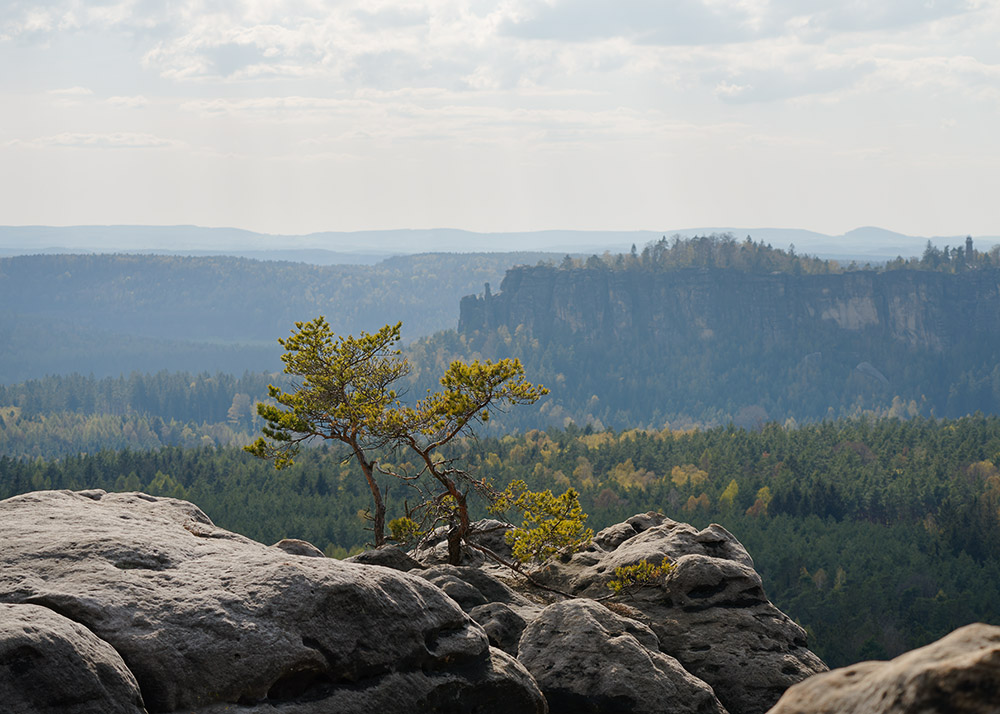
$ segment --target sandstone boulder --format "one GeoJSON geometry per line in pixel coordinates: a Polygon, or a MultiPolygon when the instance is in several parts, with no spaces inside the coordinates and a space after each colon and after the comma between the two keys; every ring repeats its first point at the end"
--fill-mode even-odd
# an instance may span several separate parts
{"type": "Polygon", "coordinates": [[[474,607],[491,602],[496,602],[516,606],[530,606],[529,600],[506,584],[482,568],[439,564],[416,573],[441,588],[452,597],[467,611],[474,607]]]}
{"type": "Polygon", "coordinates": [[[311,543],[300,539],[289,539],[287,538],[275,543],[273,547],[277,548],[291,555],[295,555],[307,557],[325,557],[324,553],[311,543]]]}
{"type": "Polygon", "coordinates": [[[457,604],[424,579],[389,569],[293,554],[217,528],[201,510],[187,502],[138,494],[73,493],[62,491],[27,494],[0,502],[0,541],[5,545],[0,575],[0,602],[37,605],[76,623],[113,648],[136,681],[149,712],[259,712],[262,706],[278,714],[337,712],[487,711],[544,712],[545,702],[527,672],[511,656],[489,646],[486,634],[457,604]]]}
{"type": "Polygon", "coordinates": [[[507,604],[499,602],[492,602],[472,608],[469,612],[470,616],[483,627],[489,639],[491,646],[499,648],[513,656],[517,656],[521,636],[526,625],[525,619],[507,604]]]}
{"type": "Polygon", "coordinates": [[[759,576],[752,568],[737,562],[695,554],[680,557],[663,585],[637,594],[633,605],[643,612],[660,641],[661,649],[677,658],[688,671],[709,683],[725,706],[732,711],[753,714],[767,711],[790,686],[816,673],[826,671],[826,665],[808,649],[805,631],[766,599],[759,576]]]}
{"type": "Polygon", "coordinates": [[[893,714],[992,714],[1000,710],[1000,627],[974,623],[961,628],[932,644],[909,652],[887,662],[863,662],[812,677],[790,688],[769,714],[893,714]]]}
{"type": "MultiPolygon", "coordinates": [[[[494,519],[484,519],[473,522],[469,538],[470,543],[488,548],[501,557],[509,560],[512,556],[511,546],[505,540],[506,533],[511,529],[510,525],[494,519]]],[[[448,564],[449,558],[447,538],[448,528],[442,525],[426,536],[413,554],[415,558],[426,565],[441,564],[448,564]]],[[[463,544],[461,551],[461,566],[480,566],[486,564],[488,560],[484,553],[476,548],[463,544]]]]}
{"type": "Polygon", "coordinates": [[[0,604],[0,707],[3,711],[42,714],[140,714],[145,712],[138,684],[116,651],[84,627],[46,608],[35,605],[0,604]]]}
{"type": "Polygon", "coordinates": [[[599,714],[621,712],[641,714],[726,714],[709,686],[687,672],[675,659],[660,652],[656,635],[646,626],[632,619],[620,616],[592,600],[580,599],[549,605],[526,627],[521,637],[518,658],[535,678],[545,695],[553,714],[599,714]]]}
{"type": "Polygon", "coordinates": [[[425,567],[396,546],[384,546],[379,548],[368,550],[347,558],[342,562],[350,562],[368,565],[377,565],[405,572],[421,569],[425,567]]]}
{"type": "Polygon", "coordinates": [[[806,633],[766,599],[760,579],[745,548],[721,526],[713,525],[701,530],[654,513],[640,514],[598,533],[589,548],[566,559],[550,561],[538,577],[550,585],[583,597],[598,597],[609,594],[607,584],[619,566],[633,565],[643,560],[657,565],[666,557],[675,567],[663,582],[638,590],[626,601],[657,636],[660,651],[677,659],[686,670],[710,685],[721,703],[731,712],[761,714],[774,705],[788,687],[827,668],[807,647],[806,633]]]}

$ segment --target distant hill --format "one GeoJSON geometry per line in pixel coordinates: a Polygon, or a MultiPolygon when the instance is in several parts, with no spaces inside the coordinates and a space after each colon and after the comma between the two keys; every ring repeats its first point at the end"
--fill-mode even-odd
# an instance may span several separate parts
{"type": "Polygon", "coordinates": [[[321,266],[220,256],[198,257],[140,255],[35,255],[0,259],[0,383],[10,383],[51,374],[81,373],[103,377],[138,371],[221,371],[241,375],[245,370],[278,371],[281,367],[277,338],[287,335],[296,322],[323,314],[338,333],[357,333],[401,320],[406,341],[457,325],[460,296],[480,290],[485,282],[499,282],[508,267],[559,258],[558,254],[529,252],[498,254],[425,254],[390,258],[373,265],[321,266]]]}
{"type": "MultiPolygon", "coordinates": [[[[960,245],[966,236],[909,236],[878,228],[858,228],[838,237],[801,229],[774,228],[708,227],[636,231],[596,231],[562,230],[480,233],[454,229],[410,229],[345,232],[322,232],[303,235],[279,235],[258,233],[240,229],[191,226],[0,226],[0,255],[71,253],[146,252],[180,255],[228,255],[269,260],[290,260],[318,264],[372,264],[387,256],[432,252],[495,252],[534,251],[580,254],[627,252],[633,244],[640,247],[663,236],[689,237],[729,232],[740,239],[748,235],[782,249],[794,244],[797,251],[840,260],[883,261],[901,255],[905,257],[921,254],[928,240],[939,247],[960,245]]],[[[973,236],[982,248],[1000,242],[1000,236],[973,236]]]]}

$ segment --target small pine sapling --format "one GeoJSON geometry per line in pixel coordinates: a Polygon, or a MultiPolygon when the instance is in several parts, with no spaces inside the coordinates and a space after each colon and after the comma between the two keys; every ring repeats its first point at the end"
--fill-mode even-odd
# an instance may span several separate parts
{"type": "Polygon", "coordinates": [[[572,487],[559,496],[554,496],[550,490],[540,491],[529,491],[524,481],[516,480],[496,495],[491,511],[498,513],[512,509],[522,512],[523,524],[512,529],[504,536],[512,548],[513,557],[521,564],[538,563],[554,555],[574,552],[586,546],[593,536],[593,531],[584,525],[587,515],[580,506],[578,494],[572,487]]]}
{"type": "Polygon", "coordinates": [[[613,595],[618,596],[634,593],[639,588],[651,586],[660,582],[673,570],[675,566],[665,556],[659,565],[653,564],[644,559],[633,565],[616,567],[614,577],[607,584],[613,595]]]}

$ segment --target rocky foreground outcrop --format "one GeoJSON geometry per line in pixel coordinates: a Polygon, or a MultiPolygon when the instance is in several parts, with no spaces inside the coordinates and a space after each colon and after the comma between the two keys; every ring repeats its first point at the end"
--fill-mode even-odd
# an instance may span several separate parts
{"type": "MultiPolygon", "coordinates": [[[[467,555],[468,566],[437,566],[443,556],[442,543],[431,543],[419,555],[433,565],[420,573],[441,587],[487,629],[493,645],[516,655],[538,682],[553,712],[728,712],[732,714],[762,714],[775,704],[788,687],[828,667],[807,648],[805,632],[767,600],[751,558],[742,545],[721,526],[713,525],[701,531],[657,513],[645,513],[597,533],[588,549],[563,559],[552,559],[533,577],[543,585],[573,596],[572,601],[553,597],[550,604],[538,602],[541,591],[524,591],[536,598],[533,603],[517,592],[505,593],[483,582],[503,573],[486,565],[475,551],[467,555]],[[675,566],[665,579],[634,591],[629,597],[609,601],[608,583],[617,569],[644,561],[658,565],[665,557],[675,566]],[[517,649],[510,647],[517,632],[517,649]]],[[[497,540],[496,524],[487,524],[490,538],[497,540]]]]}
{"type": "MultiPolygon", "coordinates": [[[[411,554],[389,547],[342,561],[328,559],[307,542],[287,540],[269,547],[214,526],[202,511],[188,502],[137,494],[57,491],[26,494],[0,503],[0,710],[31,714],[135,714],[159,712],[278,714],[443,712],[593,714],[628,711],[655,714],[763,714],[780,700],[770,714],[817,712],[992,712],[1000,694],[1000,628],[965,628],[935,645],[886,663],[865,663],[831,673],[807,647],[805,633],[767,600],[749,554],[733,536],[716,524],[701,531],[655,513],[640,514],[600,532],[586,551],[548,562],[536,577],[548,590],[525,584],[470,549],[460,566],[444,565],[439,542],[411,554]],[[608,599],[608,583],[617,567],[666,559],[675,565],[667,576],[622,598],[608,599]]],[[[504,552],[503,524],[484,521],[481,542],[504,552]]]]}
{"type": "Polygon", "coordinates": [[[958,629],[935,643],[906,653],[888,662],[863,662],[811,678],[789,689],[770,714],[915,714],[994,714],[1000,710],[1000,628],[983,624],[973,624],[958,629]]]}
{"type": "Polygon", "coordinates": [[[644,560],[657,565],[666,557],[675,567],[662,583],[637,590],[627,602],[656,635],[660,651],[678,660],[685,670],[710,685],[718,699],[732,713],[761,714],[769,709],[788,687],[828,667],[807,648],[806,632],[766,599],[760,578],[746,549],[726,529],[714,524],[701,531],[657,513],[638,514],[597,534],[590,548],[566,560],[550,562],[539,576],[545,582],[582,597],[595,597],[608,593],[606,585],[618,567],[632,565],[644,560]]]}
{"type": "Polygon", "coordinates": [[[108,714],[137,714],[144,711],[138,683],[116,651],[86,628],[42,606],[0,604],[0,706],[4,712],[102,712],[108,714]]]}
{"type": "Polygon", "coordinates": [[[27,494],[0,502],[0,604],[0,702],[22,704],[9,711],[78,714],[115,712],[163,712],[309,714],[315,712],[544,712],[547,707],[532,677],[511,655],[490,646],[485,632],[444,592],[424,579],[398,571],[325,559],[296,543],[271,548],[214,526],[207,516],[191,503],[137,494],[62,491],[27,494]]]}

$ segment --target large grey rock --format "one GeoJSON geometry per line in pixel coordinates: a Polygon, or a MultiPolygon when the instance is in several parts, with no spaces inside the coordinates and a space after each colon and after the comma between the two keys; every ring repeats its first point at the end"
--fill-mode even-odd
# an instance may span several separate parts
{"type": "Polygon", "coordinates": [[[907,653],[887,662],[864,662],[814,676],[790,688],[772,710],[770,714],[894,714],[995,714],[1000,708],[1000,627],[974,623],[959,629],[930,645],[907,653]]]}
{"type": "Polygon", "coordinates": [[[454,566],[443,564],[428,567],[417,574],[438,586],[459,603],[466,611],[489,602],[496,602],[516,606],[526,606],[530,604],[525,597],[483,569],[469,566],[454,566]]]}
{"type": "Polygon", "coordinates": [[[145,714],[138,684],[116,651],[84,627],[44,607],[19,604],[0,604],[0,710],[7,712],[48,714],[145,714]]]}
{"type": "Polygon", "coordinates": [[[405,572],[422,569],[424,566],[396,546],[384,546],[379,548],[365,551],[344,559],[344,562],[350,562],[368,565],[377,565],[405,572]]]}
{"type": "Polygon", "coordinates": [[[495,553],[503,558],[512,559],[512,547],[506,540],[506,534],[513,528],[510,524],[494,519],[483,519],[472,523],[473,534],[470,538],[472,542],[490,549],[495,553]]]}
{"type": "MultiPolygon", "coordinates": [[[[488,548],[501,557],[509,560],[512,556],[511,546],[505,541],[505,535],[513,526],[494,519],[483,519],[472,523],[469,540],[473,544],[488,548]]],[[[432,531],[412,553],[413,557],[425,565],[449,564],[449,553],[447,539],[448,527],[442,526],[432,531]]],[[[480,566],[492,561],[482,551],[463,543],[461,549],[461,566],[480,566]]]]}
{"type": "Polygon", "coordinates": [[[526,625],[525,619],[507,604],[499,602],[492,602],[472,608],[469,612],[470,616],[482,626],[488,637],[491,645],[501,649],[511,655],[517,656],[520,638],[526,625]]]}
{"type": "Polygon", "coordinates": [[[661,649],[673,655],[691,672],[711,685],[727,709],[744,714],[756,714],[767,711],[790,686],[814,674],[828,670],[826,665],[807,648],[806,632],[766,599],[759,574],[743,563],[695,554],[680,557],[663,585],[637,594],[634,605],[650,618],[652,629],[659,637],[661,649]]]}
{"type": "Polygon", "coordinates": [[[390,671],[385,674],[377,689],[369,690],[364,682],[340,689],[334,701],[293,703],[276,706],[215,704],[199,710],[198,714],[311,714],[318,712],[325,714],[382,714],[386,712],[426,712],[454,714],[492,714],[496,712],[547,712],[540,693],[527,702],[523,694],[529,690],[537,691],[537,685],[524,668],[514,658],[499,650],[493,650],[486,669],[478,673],[474,685],[458,666],[451,671],[436,672],[436,686],[427,695],[415,700],[411,699],[412,694],[426,688],[423,674],[417,671],[390,671]]]}
{"type": "Polygon", "coordinates": [[[676,658],[688,672],[708,683],[727,710],[744,714],[760,714],[775,704],[787,687],[828,668],[807,648],[806,633],[766,599],[760,579],[745,548],[721,526],[713,524],[702,531],[655,513],[640,514],[598,533],[589,549],[567,559],[550,561],[537,577],[548,584],[581,596],[594,597],[608,594],[607,584],[617,567],[632,565],[644,560],[658,565],[665,556],[676,567],[663,582],[636,591],[626,602],[639,613],[658,638],[660,651],[676,658]]]}
{"type": "Polygon", "coordinates": [[[379,567],[294,555],[215,527],[205,514],[192,503],[137,494],[72,493],[63,491],[31,493],[0,502],[0,541],[5,545],[0,575],[0,602],[38,604],[82,625],[113,647],[137,680],[149,712],[260,711],[260,704],[277,714],[309,714],[313,712],[510,711],[544,712],[544,700],[523,668],[500,650],[490,648],[485,633],[452,600],[422,578],[379,567]]]}
{"type": "Polygon", "coordinates": [[[598,714],[624,712],[639,714],[724,714],[725,710],[716,698],[709,686],[687,672],[675,659],[660,652],[656,635],[646,626],[634,620],[619,616],[592,600],[580,599],[549,605],[526,627],[521,637],[518,658],[535,678],[545,695],[553,714],[598,714]]]}
{"type": "Polygon", "coordinates": [[[324,553],[311,543],[300,539],[289,539],[285,538],[276,543],[272,546],[288,554],[307,557],[325,557],[324,553]]]}
{"type": "Polygon", "coordinates": [[[576,596],[597,597],[608,594],[607,583],[613,578],[616,567],[634,565],[643,559],[658,565],[665,557],[673,561],[685,555],[696,554],[738,562],[752,569],[754,564],[746,549],[732,535],[721,526],[714,524],[700,531],[688,524],[674,521],[660,514],[651,513],[639,514],[599,532],[594,538],[590,548],[574,555],[567,561],[555,561],[540,577],[558,584],[576,596]]]}

